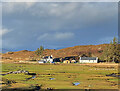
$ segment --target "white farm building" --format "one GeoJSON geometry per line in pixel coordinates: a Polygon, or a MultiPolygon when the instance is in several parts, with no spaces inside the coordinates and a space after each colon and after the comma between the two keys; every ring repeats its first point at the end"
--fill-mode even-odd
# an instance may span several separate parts
{"type": "Polygon", "coordinates": [[[98,63],[98,57],[80,57],[79,62],[82,63],[98,63]]]}
{"type": "Polygon", "coordinates": [[[52,55],[50,56],[45,56],[42,60],[46,62],[47,63],[48,62],[52,63],[53,61],[53,56],[52,55]]]}

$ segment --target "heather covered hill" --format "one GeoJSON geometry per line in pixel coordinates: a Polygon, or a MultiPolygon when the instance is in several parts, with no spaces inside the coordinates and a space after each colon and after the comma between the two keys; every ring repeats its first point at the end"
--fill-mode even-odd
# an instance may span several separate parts
{"type": "MultiPolygon", "coordinates": [[[[81,56],[83,55],[95,57],[97,56],[98,58],[102,53],[103,49],[105,48],[107,44],[103,44],[99,45],[88,45],[78,46],[70,47],[62,49],[57,50],[53,49],[45,49],[43,54],[46,56],[51,55],[53,55],[53,57],[59,57],[74,56],[81,56]]],[[[37,54],[36,56],[35,51],[21,50],[23,51],[12,52],[8,52],[4,54],[2,54],[3,61],[5,60],[12,61],[27,60],[33,59],[37,57],[37,54]]]]}
{"type": "Polygon", "coordinates": [[[93,56],[100,56],[100,55],[105,47],[106,47],[106,44],[101,44],[103,45],[90,45],[78,46],[70,47],[62,49],[56,50],[57,51],[53,52],[53,54],[55,57],[59,57],[72,56],[80,56],[84,54],[88,56],[89,56],[90,53],[92,57],[93,56]]]}

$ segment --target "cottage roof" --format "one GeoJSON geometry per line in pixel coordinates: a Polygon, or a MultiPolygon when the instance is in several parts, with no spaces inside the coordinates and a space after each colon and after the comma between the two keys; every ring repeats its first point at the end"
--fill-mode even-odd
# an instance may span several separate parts
{"type": "Polygon", "coordinates": [[[50,56],[46,56],[44,57],[45,59],[49,57],[50,56]]]}
{"type": "Polygon", "coordinates": [[[52,57],[50,56],[45,56],[44,59],[46,59],[50,57],[52,60],[52,57]]]}
{"type": "Polygon", "coordinates": [[[40,60],[37,62],[44,62],[44,60],[40,60]]]}
{"type": "Polygon", "coordinates": [[[63,59],[67,60],[72,59],[70,58],[75,59],[76,56],[68,56],[70,57],[66,57],[63,59]]]}
{"type": "Polygon", "coordinates": [[[81,57],[81,60],[96,60],[98,58],[96,57],[81,57]]]}

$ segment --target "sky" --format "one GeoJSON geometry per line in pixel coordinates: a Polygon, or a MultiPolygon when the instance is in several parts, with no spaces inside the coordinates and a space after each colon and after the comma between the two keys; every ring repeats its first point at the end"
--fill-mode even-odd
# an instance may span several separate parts
{"type": "Polygon", "coordinates": [[[2,3],[2,30],[0,30],[0,34],[2,37],[2,48],[3,48],[15,51],[24,50],[28,50],[33,51],[40,47],[42,45],[46,49],[58,49],[75,46],[80,45],[96,45],[100,44],[109,43],[113,38],[118,36],[118,4],[114,2],[62,2],[57,2],[59,3],[51,2],[8,2],[4,3],[2,3]]]}

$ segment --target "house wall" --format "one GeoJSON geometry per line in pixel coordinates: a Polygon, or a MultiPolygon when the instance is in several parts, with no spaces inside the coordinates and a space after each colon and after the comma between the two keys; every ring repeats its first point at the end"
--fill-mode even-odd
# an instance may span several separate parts
{"type": "Polygon", "coordinates": [[[45,63],[42,61],[38,61],[38,63],[45,63]]]}
{"type": "Polygon", "coordinates": [[[79,60],[80,63],[98,63],[98,60],[79,60]]]}
{"type": "Polygon", "coordinates": [[[52,63],[53,61],[53,59],[47,59],[47,63],[48,62],[52,63]]]}
{"type": "Polygon", "coordinates": [[[65,61],[62,62],[64,63],[70,63],[70,61],[69,60],[65,60],[65,61]]]}
{"type": "Polygon", "coordinates": [[[42,59],[43,61],[52,63],[53,61],[52,57],[51,59],[50,57],[49,55],[49,57],[45,59],[45,58],[42,59]]]}

